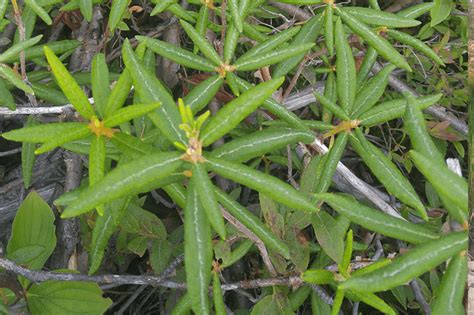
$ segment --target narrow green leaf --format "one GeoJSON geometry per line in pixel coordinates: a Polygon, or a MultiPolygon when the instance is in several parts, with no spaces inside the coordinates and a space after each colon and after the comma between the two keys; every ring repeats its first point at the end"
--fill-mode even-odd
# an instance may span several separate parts
{"type": "Polygon", "coordinates": [[[190,68],[202,71],[209,72],[213,72],[215,69],[215,65],[214,65],[205,59],[190,52],[179,47],[157,39],[152,39],[148,37],[142,36],[135,36],[139,41],[146,43],[147,47],[151,49],[154,52],[175,62],[190,68]]]}
{"type": "Polygon", "coordinates": [[[346,237],[346,242],[345,246],[342,260],[340,265],[338,266],[339,270],[343,270],[347,272],[348,269],[350,265],[352,255],[353,243],[353,231],[349,230],[346,237]]]}
{"type": "Polygon", "coordinates": [[[267,174],[262,173],[244,165],[226,161],[221,159],[210,157],[206,157],[207,161],[206,166],[208,170],[213,171],[222,176],[235,181],[267,195],[276,201],[294,209],[312,212],[319,211],[313,204],[308,201],[307,196],[296,190],[291,186],[276,178],[267,174]]]}
{"type": "Polygon", "coordinates": [[[200,203],[204,209],[204,210],[211,225],[214,229],[219,235],[222,239],[226,239],[226,233],[225,224],[214,193],[214,186],[210,179],[205,166],[199,163],[195,163],[192,167],[192,175],[194,179],[195,187],[197,193],[199,198],[200,203]]]}
{"type": "Polygon", "coordinates": [[[387,33],[390,37],[398,41],[403,44],[410,46],[415,49],[423,53],[434,61],[440,65],[445,66],[442,60],[437,53],[434,52],[430,47],[420,40],[408,34],[398,31],[388,29],[387,33]]]}
{"type": "Polygon", "coordinates": [[[151,248],[149,249],[150,253],[150,263],[152,267],[153,271],[155,275],[160,275],[169,265],[173,249],[171,243],[167,240],[155,240],[153,243],[151,248]]]}
{"type": "Polygon", "coordinates": [[[0,106],[6,106],[9,110],[13,110],[12,111],[16,109],[16,105],[12,95],[10,91],[8,90],[4,80],[0,79],[0,106]]]}
{"type": "Polygon", "coordinates": [[[256,132],[248,135],[243,136],[226,143],[223,145],[212,151],[211,155],[218,158],[222,158],[230,161],[243,162],[247,161],[253,158],[261,156],[269,152],[286,147],[287,145],[299,142],[308,143],[314,141],[314,137],[311,133],[287,128],[270,128],[265,130],[256,132]]]}
{"type": "Polygon", "coordinates": [[[104,113],[104,117],[108,117],[114,113],[121,108],[124,104],[130,93],[133,81],[132,82],[132,77],[130,73],[127,69],[124,69],[121,75],[120,75],[113,88],[110,92],[109,96],[105,105],[104,113]]]}
{"type": "Polygon", "coordinates": [[[443,202],[452,216],[462,224],[467,224],[466,220],[468,213],[468,188],[467,181],[462,177],[456,174],[452,171],[444,164],[439,163],[417,151],[411,150],[408,155],[419,171],[426,177],[433,187],[442,198],[443,202]],[[451,209],[450,205],[454,205],[451,209]],[[455,212],[451,210],[459,210],[455,212]]]}
{"type": "Polygon", "coordinates": [[[240,96],[240,91],[236,82],[236,75],[230,72],[227,72],[225,76],[227,85],[228,85],[232,92],[235,96],[240,96]]]}
{"type": "Polygon", "coordinates": [[[344,7],[344,11],[350,14],[359,21],[366,24],[379,26],[383,26],[393,28],[407,28],[417,26],[421,24],[421,22],[410,18],[408,18],[392,13],[375,9],[360,7],[344,7]]]}
{"type": "Polygon", "coordinates": [[[465,252],[462,252],[454,256],[449,263],[440,285],[435,294],[434,300],[432,303],[432,315],[457,314],[457,310],[463,308],[463,300],[468,270],[468,260],[465,252]]]}
{"type": "Polygon", "coordinates": [[[94,115],[94,111],[87,97],[83,91],[59,59],[54,53],[48,46],[44,46],[44,51],[53,73],[57,81],[59,86],[68,99],[81,116],[89,120],[94,115]]]}
{"type": "Polygon", "coordinates": [[[366,80],[374,65],[377,60],[378,55],[377,50],[376,50],[371,46],[369,46],[366,51],[363,61],[359,68],[357,75],[357,86],[359,89],[363,87],[363,84],[366,80]]]}
{"type": "Polygon", "coordinates": [[[438,239],[438,235],[422,225],[411,223],[401,219],[393,217],[378,210],[362,205],[353,199],[342,195],[325,193],[316,195],[317,198],[323,200],[331,206],[335,210],[346,217],[353,222],[365,228],[385,235],[394,238],[416,244],[438,239]]]}
{"type": "Polygon", "coordinates": [[[384,93],[389,81],[389,77],[391,73],[396,67],[393,65],[388,65],[375,75],[358,91],[354,104],[352,112],[352,117],[359,117],[363,113],[372,108],[376,103],[381,98],[384,93]]]}
{"type": "Polygon", "coordinates": [[[248,71],[257,69],[286,60],[297,55],[303,54],[312,48],[314,45],[312,42],[307,44],[291,45],[291,46],[282,48],[269,52],[250,57],[244,58],[238,58],[234,64],[237,71],[248,71]]]}
{"type": "Polygon", "coordinates": [[[58,138],[49,139],[43,143],[35,152],[35,154],[41,154],[53,149],[66,143],[72,141],[79,139],[84,138],[90,135],[91,133],[90,129],[83,123],[82,126],[66,134],[59,135],[58,138]]]}
{"type": "Polygon", "coordinates": [[[237,46],[239,38],[240,38],[240,33],[236,28],[234,23],[230,23],[227,27],[225,40],[224,43],[224,59],[225,63],[230,64],[231,64],[232,59],[234,56],[235,50],[237,46]]]}
{"type": "Polygon", "coordinates": [[[225,315],[227,314],[226,309],[224,302],[224,298],[223,293],[221,289],[221,285],[219,277],[217,272],[213,272],[213,290],[214,304],[215,314],[218,315],[225,315]]]}
{"type": "Polygon", "coordinates": [[[396,50],[390,43],[375,33],[366,25],[358,20],[350,14],[345,11],[345,9],[341,9],[340,7],[336,7],[335,9],[337,13],[341,17],[345,24],[351,28],[353,32],[357,34],[367,42],[371,46],[383,57],[388,61],[401,68],[411,72],[411,68],[406,61],[396,50]]]}
{"type": "Polygon", "coordinates": [[[156,111],[149,114],[149,117],[162,133],[171,143],[178,142],[185,143],[186,141],[183,131],[178,128],[181,121],[179,112],[172,97],[157,78],[145,69],[133,51],[129,42],[125,41],[123,48],[123,56],[125,64],[130,72],[132,76],[135,87],[140,96],[141,102],[146,103],[150,103],[161,102],[162,105],[156,111]]]}
{"type": "Polygon", "coordinates": [[[239,1],[237,0],[228,0],[228,5],[231,13],[232,19],[232,20],[240,34],[241,33],[243,32],[243,21],[242,17],[240,13],[239,5],[239,1]]]}
{"type": "Polygon", "coordinates": [[[183,100],[184,104],[190,106],[193,113],[194,114],[198,113],[201,110],[209,103],[216,94],[222,85],[224,79],[217,75],[213,75],[197,85],[185,96],[183,100]]]}
{"type": "Polygon", "coordinates": [[[61,217],[66,218],[76,216],[89,211],[101,204],[103,204],[130,194],[140,193],[145,188],[149,189],[151,185],[155,184],[159,186],[159,181],[171,175],[175,170],[181,166],[183,162],[180,157],[180,153],[175,152],[157,153],[145,156],[122,165],[109,173],[93,187],[87,189],[63,211],[61,217]]]}
{"type": "Polygon", "coordinates": [[[290,254],[288,246],[270,231],[268,227],[263,223],[258,218],[228,195],[216,188],[215,189],[216,196],[219,202],[229,213],[235,217],[250,230],[257,235],[268,248],[278,253],[289,260],[290,254]]]}
{"type": "Polygon", "coordinates": [[[442,22],[447,18],[449,17],[452,9],[453,0],[434,0],[434,5],[431,9],[431,27],[437,25],[442,22]]]}
{"type": "MultiPolygon", "coordinates": [[[[75,40],[62,40],[32,47],[29,47],[24,50],[25,58],[26,60],[30,60],[38,58],[44,57],[45,53],[44,52],[44,46],[49,47],[55,54],[59,55],[72,50],[79,46],[82,42],[75,40]]],[[[8,50],[1,55],[2,62],[9,63],[18,62],[20,59],[18,54],[10,54],[10,53],[5,56],[5,54],[8,50]]],[[[21,45],[27,42],[28,40],[21,43],[16,44],[21,45]]]]}
{"type": "Polygon", "coordinates": [[[324,30],[325,42],[328,53],[331,58],[334,54],[334,35],[333,14],[333,5],[329,4],[325,6],[324,17],[324,30]]]}
{"type": "MultiPolygon", "coordinates": [[[[319,35],[321,31],[323,19],[321,13],[306,21],[306,22],[295,37],[290,44],[290,47],[293,46],[305,43],[313,43],[319,35]]],[[[304,52],[292,57],[287,59],[281,62],[275,66],[273,73],[273,77],[277,77],[286,75],[288,73],[295,67],[299,64],[304,57],[305,53],[304,52]]]]}
{"type": "Polygon", "coordinates": [[[344,110],[329,99],[315,91],[314,94],[316,98],[321,104],[321,105],[325,107],[329,110],[340,119],[347,121],[351,120],[347,113],[344,110]]]}
{"type": "Polygon", "coordinates": [[[377,178],[384,186],[387,191],[392,195],[396,197],[406,204],[414,208],[424,220],[429,220],[424,206],[410,182],[393,163],[389,158],[384,155],[381,151],[367,140],[360,129],[356,129],[350,139],[351,144],[354,149],[377,178]]]}
{"type": "Polygon", "coordinates": [[[15,56],[18,57],[19,54],[26,49],[36,44],[42,39],[43,35],[38,35],[38,36],[31,38],[16,44],[11,47],[3,52],[0,56],[0,62],[6,62],[11,58],[15,56]]]}
{"type": "Polygon", "coordinates": [[[186,292],[177,302],[171,312],[170,315],[186,315],[190,313],[191,312],[191,308],[192,302],[190,295],[186,292]]]}
{"type": "Polygon", "coordinates": [[[104,177],[105,171],[105,160],[106,156],[105,147],[105,138],[102,136],[97,136],[92,138],[89,156],[89,185],[92,187],[100,180],[104,177]]]}
{"type": "MultiPolygon", "coordinates": [[[[404,99],[397,99],[384,102],[379,104],[362,114],[359,118],[361,125],[370,127],[371,126],[378,125],[391,120],[401,117],[405,114],[406,110],[407,101],[404,99]]],[[[442,94],[433,94],[417,98],[415,105],[421,110],[422,110],[436,103],[442,96],[442,94]]]]}
{"type": "Polygon", "coordinates": [[[134,119],[135,118],[142,116],[149,112],[154,110],[160,107],[162,103],[156,102],[149,104],[137,104],[124,107],[109,116],[102,121],[106,127],[111,127],[116,126],[134,119]]]}
{"type": "Polygon", "coordinates": [[[193,24],[196,22],[195,16],[193,11],[189,11],[185,10],[182,6],[177,3],[175,3],[170,5],[167,9],[174,15],[179,18],[193,24]]]}
{"type": "Polygon", "coordinates": [[[42,314],[72,314],[76,313],[85,314],[101,314],[105,313],[112,303],[111,299],[102,297],[103,293],[98,284],[91,282],[54,281],[48,281],[42,283],[33,285],[27,292],[28,304],[29,309],[33,315],[42,314]]]}
{"type": "Polygon", "coordinates": [[[449,258],[464,250],[467,250],[467,232],[454,232],[435,240],[424,243],[415,247],[406,253],[398,257],[390,264],[366,275],[360,276],[354,276],[344,282],[340,283],[338,289],[348,289],[366,292],[377,292],[391,289],[397,286],[402,285],[411,280],[434,268],[449,258]]]}
{"type": "Polygon", "coordinates": [[[83,129],[84,123],[68,122],[66,123],[52,123],[33,126],[30,126],[26,128],[18,129],[4,133],[3,132],[2,137],[8,140],[19,142],[41,143],[55,139],[80,129],[83,129]]]}
{"type": "Polygon", "coordinates": [[[86,20],[86,21],[91,22],[93,13],[93,5],[92,0],[79,0],[79,7],[82,14],[86,20]]]}
{"type": "Polygon", "coordinates": [[[8,257],[15,252],[24,248],[34,246],[41,248],[41,251],[26,261],[22,261],[21,264],[30,269],[35,270],[41,269],[53,251],[56,245],[56,239],[54,221],[55,219],[54,214],[49,206],[36,191],[32,191],[21,204],[13,220],[11,236],[6,251],[8,257]]]}
{"type": "Polygon", "coordinates": [[[427,130],[425,120],[422,112],[419,108],[417,99],[409,93],[404,93],[404,95],[407,100],[407,104],[404,119],[404,126],[406,131],[410,137],[410,140],[414,149],[426,157],[431,159],[440,164],[444,164],[444,158],[432,140],[427,130]]]}
{"type": "Polygon", "coordinates": [[[266,40],[258,44],[250,49],[239,57],[242,59],[249,59],[254,58],[260,55],[271,51],[275,49],[283,44],[293,37],[300,31],[301,27],[299,26],[294,26],[281,32],[270,37],[266,40]]]}
{"type": "Polygon", "coordinates": [[[337,81],[336,79],[337,92],[339,103],[342,108],[346,113],[350,113],[352,109],[356,94],[356,72],[355,63],[351,48],[349,44],[340,18],[336,19],[335,32],[336,66],[336,73],[337,81]]]}
{"type": "Polygon", "coordinates": [[[112,34],[122,20],[122,18],[126,11],[128,6],[129,5],[131,1],[129,0],[113,0],[111,6],[109,15],[108,24],[109,29],[112,34]]]}
{"type": "Polygon", "coordinates": [[[24,0],[26,5],[30,7],[47,25],[52,25],[52,20],[47,11],[43,8],[34,0],[24,0]]]}
{"type": "MultiPolygon", "coordinates": [[[[207,28],[209,21],[209,9],[206,5],[202,5],[199,11],[195,27],[197,32],[203,37],[205,36],[207,29],[207,28]]],[[[198,53],[199,49],[197,45],[194,46],[194,51],[192,51],[196,54],[198,53]]]]}
{"type": "MultiPolygon", "coordinates": [[[[36,144],[32,143],[24,142],[22,145],[21,157],[22,163],[22,174],[24,187],[27,189],[30,187],[34,164],[35,160],[35,156],[34,152],[36,148],[36,144]]],[[[33,116],[29,116],[27,121],[24,127],[29,127],[34,126],[40,124],[33,116]]]]}
{"type": "Polygon", "coordinates": [[[57,106],[67,104],[69,103],[69,101],[63,93],[55,88],[51,87],[48,85],[43,84],[39,83],[31,83],[31,86],[33,89],[36,97],[42,100],[57,106]]]}
{"type": "Polygon", "coordinates": [[[186,205],[184,209],[184,243],[186,280],[188,289],[188,293],[191,299],[193,311],[197,314],[210,314],[208,294],[208,287],[211,280],[211,266],[213,254],[212,247],[211,225],[208,220],[205,212],[199,201],[198,193],[195,188],[195,179],[192,177],[187,190],[186,205]]]}
{"type": "Polygon", "coordinates": [[[94,98],[94,102],[96,109],[99,114],[99,118],[104,117],[105,113],[105,107],[110,93],[109,78],[109,73],[104,54],[100,53],[94,56],[91,67],[91,78],[92,82],[91,87],[94,98]]]}
{"type": "MultiPolygon", "coordinates": [[[[293,128],[303,130],[301,129],[308,130],[302,123],[302,120],[292,112],[282,105],[270,97],[263,102],[262,107],[267,110],[271,113],[287,123],[293,128]]],[[[241,91],[247,91],[252,88],[252,85],[246,81],[236,76],[236,81],[241,91]]]]}
{"type": "Polygon", "coordinates": [[[0,0],[0,19],[3,19],[5,15],[8,5],[9,1],[7,0],[0,0]]]}
{"type": "Polygon", "coordinates": [[[331,183],[338,164],[341,159],[346,146],[349,134],[345,132],[341,132],[337,137],[333,145],[327,154],[327,156],[324,161],[324,166],[322,169],[321,175],[319,176],[319,180],[315,189],[315,192],[318,193],[326,192],[329,188],[331,183]]]}
{"type": "Polygon", "coordinates": [[[229,256],[225,261],[224,259],[222,263],[220,266],[221,268],[225,268],[230,266],[239,261],[251,250],[254,245],[253,241],[249,239],[245,239],[245,240],[241,242],[238,246],[233,249],[229,256]]]}
{"type": "Polygon", "coordinates": [[[100,266],[103,259],[105,250],[111,237],[119,225],[121,220],[124,215],[130,200],[130,198],[122,198],[105,205],[105,213],[101,216],[97,216],[92,235],[91,249],[89,255],[90,264],[89,271],[89,275],[94,274],[100,266]]]}
{"type": "Polygon", "coordinates": [[[253,112],[283,83],[284,78],[279,78],[266,82],[262,83],[246,91],[237,98],[233,100],[217,112],[207,123],[201,133],[201,139],[203,143],[203,146],[208,146],[226,134],[233,129],[246,117],[253,112]]]}
{"type": "Polygon", "coordinates": [[[423,3],[412,5],[407,8],[396,13],[399,17],[400,16],[408,18],[415,19],[428,12],[432,9],[435,4],[434,2],[426,2],[428,3],[423,3]]]}
{"type": "Polygon", "coordinates": [[[0,75],[8,81],[19,89],[23,90],[26,93],[30,94],[34,94],[34,92],[32,88],[22,80],[18,73],[17,73],[12,69],[6,65],[4,64],[0,64],[0,75]]]}
{"type": "MultiPolygon", "coordinates": [[[[332,102],[335,103],[337,99],[337,91],[335,75],[333,71],[332,71],[328,73],[325,84],[324,92],[324,96],[332,102]]],[[[333,114],[331,110],[327,107],[323,106],[322,115],[322,122],[327,123],[330,125],[333,117],[333,114]]]]}
{"type": "Polygon", "coordinates": [[[317,213],[312,214],[311,218],[311,222],[317,239],[319,244],[323,249],[328,256],[337,263],[341,263],[343,255],[344,249],[343,235],[338,231],[337,222],[332,216],[322,210],[317,213]]]}
{"type": "Polygon", "coordinates": [[[183,20],[179,20],[181,25],[186,32],[189,37],[191,38],[195,45],[197,45],[206,58],[216,66],[220,66],[223,62],[221,58],[217,53],[214,48],[205,37],[201,36],[194,27],[190,24],[183,20]]]}
{"type": "Polygon", "coordinates": [[[364,303],[371,306],[380,311],[384,313],[384,314],[395,315],[397,314],[395,310],[390,306],[382,299],[376,295],[372,293],[364,292],[360,292],[349,290],[350,291],[345,291],[345,295],[350,299],[363,302],[364,303]]]}

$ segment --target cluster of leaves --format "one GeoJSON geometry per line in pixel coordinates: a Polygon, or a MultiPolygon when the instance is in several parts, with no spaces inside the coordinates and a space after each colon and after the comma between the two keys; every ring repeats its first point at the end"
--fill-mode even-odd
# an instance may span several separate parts
{"type": "MultiPolygon", "coordinates": [[[[461,314],[466,275],[467,223],[467,181],[447,167],[444,154],[428,131],[422,110],[438,102],[444,96],[439,93],[418,97],[386,92],[390,76],[396,68],[411,72],[415,65],[395,47],[395,42],[421,53],[439,69],[446,62],[419,38],[403,30],[420,26],[419,18],[430,12],[432,29],[446,20],[453,5],[450,1],[437,1],[418,4],[395,14],[380,10],[377,1],[370,1],[371,8],[339,5],[333,1],[287,0],[281,2],[296,5],[315,5],[315,15],[301,26],[293,26],[275,34],[248,21],[251,15],[267,17],[265,1],[228,0],[226,6],[210,1],[190,1],[194,9],[185,9],[175,0],[156,1],[151,16],[167,11],[180,19],[179,24],[195,46],[188,49],[146,36],[136,36],[139,45],[134,49],[128,39],[124,41],[121,55],[125,67],[120,74],[110,72],[104,54],[95,55],[88,78],[70,74],[62,62],[79,43],[72,40],[37,46],[40,36],[17,42],[0,56],[2,63],[16,63],[22,50],[27,60],[50,67],[54,79],[48,84],[38,83],[51,75],[48,71],[27,74],[32,86],[26,84],[7,64],[0,66],[2,105],[15,109],[11,91],[16,87],[54,105],[71,103],[80,116],[77,121],[40,124],[31,119],[25,128],[2,133],[5,139],[22,142],[30,148],[23,159],[25,184],[31,176],[31,153],[41,154],[59,147],[88,156],[88,176],[79,188],[60,197],[54,203],[62,209],[61,218],[80,217],[91,240],[83,244],[89,251],[89,274],[97,273],[103,262],[109,239],[117,233],[117,252],[130,251],[142,257],[148,249],[152,270],[159,275],[173,257],[184,251],[184,268],[187,290],[173,312],[193,311],[198,314],[209,314],[213,305],[216,314],[225,314],[225,300],[220,288],[219,273],[252,252],[255,247],[240,231],[225,221],[223,213],[229,215],[263,242],[278,275],[301,274],[301,280],[308,284],[325,285],[336,292],[332,310],[313,292],[311,301],[314,312],[338,314],[344,300],[360,301],[389,315],[406,306],[408,291],[403,285],[428,273],[438,280],[438,273],[432,270],[450,260],[432,302],[433,314],[461,314]],[[394,217],[343,194],[329,192],[334,174],[348,144],[390,195],[404,204],[403,216],[394,217]],[[396,163],[368,139],[368,128],[401,119],[411,147],[406,157],[429,183],[430,193],[449,215],[444,218],[457,228],[447,233],[440,232],[443,221],[429,216],[426,203],[396,163]],[[325,93],[314,93],[322,107],[321,116],[316,109],[310,119],[303,119],[289,111],[272,97],[312,50],[324,51],[317,71],[325,76],[325,93]],[[368,249],[353,240],[354,233],[367,230],[412,245],[408,252],[393,259],[383,259],[353,272],[350,264],[356,251],[368,249]],[[155,75],[155,55],[180,63],[188,71],[206,72],[207,77],[176,103],[172,94],[155,75]],[[182,226],[168,234],[160,218],[144,209],[144,199],[138,196],[160,188],[185,213],[182,226]],[[216,186],[215,175],[258,192],[259,209],[264,221],[239,202],[239,188],[229,192],[216,186]],[[293,154],[295,147],[316,141],[315,129],[331,140],[328,154],[313,156],[305,168],[293,154]],[[288,157],[302,173],[298,189],[271,173],[270,163],[286,164],[288,157]],[[226,84],[234,98],[211,116],[206,107],[226,84]],[[365,54],[362,64],[358,67],[347,33],[362,39],[365,54]],[[249,72],[272,68],[273,79],[252,86],[249,72]],[[275,120],[245,125],[242,121],[261,109],[275,120]],[[217,49],[204,37],[207,30],[221,33],[222,50],[217,49]],[[390,290],[399,302],[389,301],[374,293],[390,290]],[[378,74],[369,75],[378,59],[387,63],[378,74]],[[90,85],[94,103],[90,102],[80,85],[90,85]],[[226,22],[217,25],[208,19],[211,13],[226,22]],[[247,37],[257,44],[252,47],[239,41],[247,37]],[[314,233],[316,239],[301,241],[301,236],[314,233]],[[338,272],[331,272],[324,268],[335,262],[338,272]],[[229,239],[244,239],[232,247],[229,239]],[[214,288],[212,302],[209,296],[210,283],[214,288]],[[290,157],[280,154],[287,147],[290,157]]],[[[17,245],[16,235],[24,235],[14,227],[7,254],[9,258],[32,269],[41,269],[55,245],[53,238],[17,245]]],[[[253,307],[254,314],[274,311],[287,314],[297,311],[312,293],[308,285],[290,293],[276,286],[253,307]]],[[[129,1],[112,1],[108,23],[108,33],[126,29],[129,1]]],[[[49,12],[59,1],[25,1],[24,22],[29,25],[27,12],[50,25],[49,12]]],[[[48,295],[48,290],[68,293],[68,284],[47,283],[28,287],[28,295],[48,295]]],[[[86,20],[91,20],[93,5],[103,1],[69,1],[61,10],[80,9],[86,20]]],[[[110,303],[96,297],[98,288],[79,283],[82,290],[93,292],[100,306],[89,312],[98,313],[110,303]]],[[[28,298],[28,307],[35,314],[35,299],[28,298]]],[[[31,26],[26,28],[28,38],[34,33],[31,26]]]]}

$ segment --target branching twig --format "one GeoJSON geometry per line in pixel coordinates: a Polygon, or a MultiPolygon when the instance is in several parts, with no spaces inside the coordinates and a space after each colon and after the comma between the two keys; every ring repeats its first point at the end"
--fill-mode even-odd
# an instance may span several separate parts
{"type": "MultiPolygon", "coordinates": [[[[61,273],[57,273],[46,271],[33,271],[22,267],[7,259],[0,258],[0,267],[17,275],[20,275],[35,283],[54,280],[55,281],[69,281],[94,282],[104,284],[108,284],[125,285],[129,284],[142,285],[148,285],[174,289],[186,289],[186,284],[168,280],[160,276],[136,275],[102,275],[90,276],[81,274],[61,273]]],[[[252,289],[280,285],[295,287],[299,287],[303,282],[300,277],[296,276],[284,277],[263,279],[247,280],[221,285],[222,290],[226,291],[238,289],[252,289]]]]}

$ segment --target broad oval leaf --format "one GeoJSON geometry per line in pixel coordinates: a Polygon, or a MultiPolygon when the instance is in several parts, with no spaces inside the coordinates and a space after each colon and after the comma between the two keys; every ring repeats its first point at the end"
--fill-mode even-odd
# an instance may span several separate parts
{"type": "Polygon", "coordinates": [[[7,246],[7,257],[21,249],[33,246],[40,247],[43,249],[27,261],[18,262],[30,269],[35,270],[41,269],[53,251],[56,246],[56,239],[54,222],[55,218],[53,212],[47,203],[43,200],[39,194],[34,191],[32,191],[21,204],[15,216],[12,226],[12,233],[7,246]]]}
{"type": "Polygon", "coordinates": [[[340,264],[342,260],[344,249],[344,242],[343,240],[344,234],[340,232],[337,222],[332,216],[322,210],[317,213],[312,214],[311,218],[311,222],[317,239],[319,244],[324,250],[327,255],[333,260],[337,263],[340,264]]]}
{"type": "Polygon", "coordinates": [[[97,206],[128,195],[143,192],[144,188],[149,189],[153,185],[159,186],[161,180],[166,178],[182,165],[183,161],[178,152],[171,152],[167,153],[159,153],[151,154],[122,165],[113,170],[97,183],[95,187],[90,187],[80,194],[78,198],[71,202],[64,210],[61,216],[63,218],[73,217],[89,211],[97,206]]]}
{"type": "Polygon", "coordinates": [[[87,314],[103,314],[109,308],[112,303],[111,299],[102,297],[102,291],[96,283],[90,282],[54,281],[47,281],[42,283],[33,285],[27,292],[28,302],[28,307],[32,315],[47,314],[72,314],[76,313],[87,314]]]}

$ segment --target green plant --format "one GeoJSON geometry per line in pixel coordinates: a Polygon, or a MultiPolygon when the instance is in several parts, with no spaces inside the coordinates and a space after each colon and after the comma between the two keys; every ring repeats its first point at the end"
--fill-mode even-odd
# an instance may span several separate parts
{"type": "MultiPolygon", "coordinates": [[[[267,20],[275,26],[280,16],[269,9],[264,1],[189,1],[191,8],[186,8],[172,1],[155,1],[151,17],[166,11],[176,17],[191,43],[182,47],[148,36],[138,35],[136,50],[126,38],[120,51],[124,66],[119,75],[110,72],[104,54],[96,54],[86,79],[68,71],[56,54],[69,53],[78,43],[68,42],[67,49],[58,45],[34,46],[41,40],[40,36],[20,41],[0,55],[0,62],[17,62],[16,55],[23,50],[24,57],[35,62],[45,56],[55,80],[48,85],[25,84],[8,66],[0,65],[0,74],[14,86],[47,101],[70,102],[79,115],[74,121],[40,124],[30,119],[24,128],[2,133],[2,138],[24,143],[23,169],[26,183],[30,182],[33,156],[59,147],[88,156],[88,176],[79,188],[63,195],[55,201],[63,219],[79,217],[89,241],[83,241],[89,255],[89,275],[97,273],[102,265],[110,239],[115,235],[118,254],[131,252],[143,258],[147,251],[151,268],[157,276],[164,271],[172,258],[184,251],[184,275],[187,291],[175,306],[173,313],[193,312],[197,314],[224,314],[226,301],[219,276],[223,270],[255,252],[254,241],[264,262],[263,275],[295,275],[302,287],[293,292],[274,284],[252,308],[251,314],[274,312],[285,314],[296,312],[311,294],[308,284],[323,285],[335,292],[331,313],[336,314],[345,307],[344,299],[366,304],[384,313],[394,314],[406,307],[407,294],[403,285],[408,281],[424,281],[424,275],[451,259],[437,291],[431,285],[433,313],[454,312],[460,312],[466,272],[464,267],[467,238],[467,181],[447,167],[443,150],[428,129],[422,111],[440,101],[444,95],[436,89],[423,90],[424,97],[387,89],[395,69],[401,69],[414,79],[418,74],[418,65],[409,53],[399,50],[396,43],[420,52],[420,63],[431,64],[433,73],[448,65],[446,60],[407,29],[428,25],[422,14],[431,12],[431,27],[449,22],[440,1],[417,5],[396,14],[382,11],[376,1],[370,1],[371,7],[347,6],[330,1],[304,0],[280,1],[291,5],[316,5],[315,14],[301,26],[293,26],[273,35],[265,26],[250,23],[252,15],[267,20]],[[331,189],[333,178],[350,146],[387,193],[403,205],[396,217],[331,189]],[[304,86],[304,80],[299,77],[312,53],[321,59],[320,67],[308,67],[310,72],[323,74],[325,90],[314,94],[321,107],[310,106],[311,112],[295,114],[279,103],[277,94],[290,76],[290,88],[304,86]],[[404,247],[406,242],[412,244],[408,252],[394,259],[382,259],[358,270],[351,269],[355,252],[368,252],[367,246],[357,242],[366,231],[376,232],[404,247]],[[175,103],[176,91],[169,90],[155,74],[155,55],[183,66],[190,73],[198,71],[209,75],[175,103]],[[184,217],[178,228],[168,231],[158,216],[146,210],[144,195],[160,188],[182,211],[184,217]],[[369,129],[383,124],[402,135],[393,136],[402,155],[397,155],[390,145],[386,153],[370,140],[386,135],[369,129]],[[295,155],[295,149],[308,150],[328,139],[329,151],[322,155],[312,154],[308,164],[295,155]],[[209,103],[227,88],[231,100],[211,115],[209,103]],[[252,213],[239,195],[242,188],[252,191],[260,212],[252,213]],[[444,220],[435,220],[428,203],[436,197],[448,214],[444,220]],[[431,186],[431,195],[426,198],[419,193],[420,174],[431,186]],[[205,36],[207,30],[222,34],[215,46],[205,36]],[[447,233],[440,232],[443,221],[456,226],[447,233]],[[264,80],[254,86],[251,73],[256,71],[264,80]],[[281,173],[281,163],[288,168],[290,185],[281,173]],[[90,86],[93,102],[89,101],[81,86],[90,86]],[[390,289],[396,300],[375,293],[390,289]],[[354,47],[365,53],[362,63],[355,55],[354,47]],[[380,71],[374,71],[377,60],[387,62],[380,71]],[[301,175],[299,183],[293,182],[293,169],[301,175]],[[356,44],[348,38],[349,33],[364,42],[356,44]],[[389,125],[394,121],[403,121],[403,129],[389,125]],[[334,261],[337,271],[325,269],[334,261]],[[234,185],[231,191],[220,180],[234,185]],[[243,38],[251,39],[254,44],[242,43],[243,38]],[[413,164],[419,172],[409,174],[413,164]],[[212,284],[213,299],[208,296],[212,284]],[[454,292],[448,300],[446,292],[454,292]]],[[[107,28],[107,36],[129,28],[124,20],[130,17],[130,1],[112,1],[107,28]]],[[[32,313],[40,313],[37,297],[67,290],[67,284],[46,282],[27,289],[28,305],[32,313]]],[[[47,11],[59,2],[30,0],[24,3],[48,25],[51,21],[47,11]]],[[[87,21],[91,21],[94,5],[104,1],[71,1],[61,8],[65,11],[79,9],[87,21]]],[[[14,251],[33,246],[29,253],[36,253],[36,244],[17,245],[12,237],[7,257],[21,265],[30,261],[14,251]]],[[[37,264],[25,265],[33,270],[42,268],[56,241],[48,240],[37,264]]],[[[311,303],[314,312],[328,312],[328,306],[312,292],[311,303]]],[[[96,299],[100,292],[94,285],[71,283],[96,299]]],[[[0,80],[0,89],[10,109],[14,109],[9,87],[0,80]]],[[[109,306],[101,297],[100,308],[84,312],[99,313],[109,306]]],[[[49,73],[41,73],[38,80],[50,77],[49,73]]],[[[35,74],[27,75],[32,83],[35,74]]],[[[390,241],[385,246],[396,248],[390,241]]]]}

